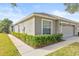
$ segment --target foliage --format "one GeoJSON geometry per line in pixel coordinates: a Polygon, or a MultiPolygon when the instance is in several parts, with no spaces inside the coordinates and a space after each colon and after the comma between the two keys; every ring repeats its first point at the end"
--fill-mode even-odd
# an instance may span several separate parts
{"type": "Polygon", "coordinates": [[[26,40],[26,38],[27,34],[21,33],[14,32],[10,33],[17,37],[21,39],[21,40],[25,42],[26,40]]]}
{"type": "MultiPolygon", "coordinates": [[[[64,3],[64,4],[66,7],[65,11],[67,11],[72,14],[79,11],[79,3],[64,3]]],[[[12,6],[15,7],[18,5],[15,3],[11,3],[12,6]]]]}
{"type": "Polygon", "coordinates": [[[11,6],[16,7],[18,5],[15,3],[11,3],[11,6]]]}
{"type": "Polygon", "coordinates": [[[62,41],[63,34],[62,36],[62,34],[58,34],[48,35],[34,35],[36,36],[24,34],[20,33],[12,32],[12,34],[19,38],[26,43],[31,46],[35,48],[43,47],[44,46],[54,43],[61,41],[62,41]]]}
{"type": "Polygon", "coordinates": [[[0,32],[2,32],[9,33],[10,31],[10,27],[12,23],[12,21],[7,18],[4,18],[4,19],[0,21],[0,32]]]}
{"type": "Polygon", "coordinates": [[[66,8],[65,10],[69,12],[70,13],[74,13],[79,11],[79,3],[65,3],[64,6],[65,4],[66,8]]]}
{"type": "Polygon", "coordinates": [[[0,33],[0,56],[19,56],[20,54],[16,48],[13,44],[10,39],[7,35],[8,34],[0,33]]]}

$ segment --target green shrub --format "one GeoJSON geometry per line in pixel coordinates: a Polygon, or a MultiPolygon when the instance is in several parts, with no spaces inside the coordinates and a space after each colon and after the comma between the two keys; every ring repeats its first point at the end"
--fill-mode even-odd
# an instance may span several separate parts
{"type": "Polygon", "coordinates": [[[58,34],[46,35],[38,35],[32,36],[34,35],[29,35],[21,33],[12,32],[12,34],[19,38],[27,44],[35,48],[43,47],[44,46],[54,43],[61,41],[62,41],[63,34],[62,36],[62,34],[58,34]]]}
{"type": "Polygon", "coordinates": [[[18,38],[19,38],[23,41],[25,42],[26,40],[26,36],[27,34],[22,33],[12,32],[12,34],[18,38]]]}

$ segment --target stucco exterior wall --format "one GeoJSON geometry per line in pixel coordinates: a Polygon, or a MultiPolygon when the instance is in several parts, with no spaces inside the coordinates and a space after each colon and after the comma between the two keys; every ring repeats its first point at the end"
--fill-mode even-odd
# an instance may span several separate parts
{"type": "Polygon", "coordinates": [[[60,21],[61,22],[60,20],[56,20],[55,23],[55,27],[54,25],[55,29],[55,33],[61,33],[62,32],[61,27],[60,21]]]}
{"type": "MultiPolygon", "coordinates": [[[[37,35],[42,34],[42,23],[43,19],[47,20],[51,20],[51,19],[48,19],[40,17],[36,16],[38,17],[35,17],[35,34],[37,35]]],[[[56,33],[55,32],[55,21],[52,19],[52,26],[51,24],[52,28],[52,34],[56,33]]]]}
{"type": "Polygon", "coordinates": [[[23,23],[19,23],[21,24],[17,24],[19,25],[18,29],[20,33],[23,33],[23,25],[24,27],[23,23]]]}
{"type": "Polygon", "coordinates": [[[77,25],[76,28],[75,32],[76,30],[76,33],[74,34],[78,35],[79,29],[79,25],[77,25]]]}
{"type": "Polygon", "coordinates": [[[24,33],[24,32],[30,35],[35,35],[35,29],[34,31],[35,27],[35,23],[33,22],[35,22],[35,18],[33,17],[23,22],[18,24],[13,27],[15,32],[18,32],[18,28],[20,33],[24,33]],[[25,31],[22,30],[25,28],[25,31]],[[18,27],[19,25],[19,29],[18,27]]]}
{"type": "Polygon", "coordinates": [[[61,30],[60,26],[61,28],[60,22],[61,21],[57,20],[55,21],[54,22],[54,33],[57,34],[57,33],[61,33],[61,30]]]}
{"type": "Polygon", "coordinates": [[[75,26],[75,23],[71,23],[59,20],[60,19],[55,20],[57,19],[52,19],[38,16],[34,15],[34,16],[28,19],[27,19],[24,21],[18,24],[13,26],[13,29],[15,32],[26,33],[30,35],[38,35],[42,34],[42,23],[43,19],[46,20],[52,20],[52,28],[51,26],[52,30],[52,34],[58,33],[62,33],[62,26],[61,22],[63,22],[63,24],[67,23],[65,24],[70,24],[74,25],[74,35],[77,35],[77,33],[79,30],[77,29],[79,29],[76,24],[75,26]],[[25,31],[23,30],[25,27],[25,31]]]}
{"type": "Polygon", "coordinates": [[[77,25],[75,25],[74,28],[74,35],[78,35],[77,29],[77,25]]]}
{"type": "Polygon", "coordinates": [[[35,35],[37,35],[41,34],[41,24],[42,18],[40,17],[35,17],[35,35]]]}
{"type": "Polygon", "coordinates": [[[13,25],[13,30],[14,32],[18,32],[18,25],[14,26],[13,25]]]}
{"type": "Polygon", "coordinates": [[[25,33],[32,35],[35,35],[35,18],[33,16],[31,19],[24,22],[25,29],[25,33]]]}

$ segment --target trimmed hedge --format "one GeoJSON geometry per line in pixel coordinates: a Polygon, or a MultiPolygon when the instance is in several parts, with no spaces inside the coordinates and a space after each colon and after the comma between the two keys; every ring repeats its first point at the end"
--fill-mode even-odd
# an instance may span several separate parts
{"type": "Polygon", "coordinates": [[[37,48],[41,47],[54,43],[61,41],[62,41],[63,34],[58,34],[46,35],[38,35],[32,36],[34,35],[29,35],[21,33],[12,32],[13,35],[19,38],[27,44],[35,48],[37,48]]]}
{"type": "Polygon", "coordinates": [[[24,41],[25,43],[27,34],[21,33],[14,32],[10,33],[12,34],[18,38],[19,38],[23,41],[24,41]]]}

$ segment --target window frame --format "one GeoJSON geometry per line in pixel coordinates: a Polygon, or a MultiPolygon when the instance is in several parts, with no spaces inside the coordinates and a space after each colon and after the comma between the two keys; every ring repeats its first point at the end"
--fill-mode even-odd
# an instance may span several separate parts
{"type": "Polygon", "coordinates": [[[49,33],[53,34],[53,20],[47,19],[42,19],[41,22],[41,34],[43,34],[43,25],[44,21],[52,22],[51,23],[51,32],[49,33]]]}

